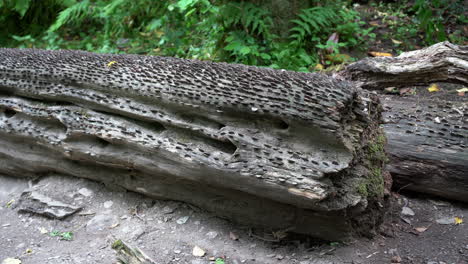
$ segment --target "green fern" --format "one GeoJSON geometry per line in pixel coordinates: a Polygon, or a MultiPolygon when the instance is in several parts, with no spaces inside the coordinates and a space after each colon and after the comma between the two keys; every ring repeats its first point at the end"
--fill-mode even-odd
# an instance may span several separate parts
{"type": "Polygon", "coordinates": [[[290,21],[296,25],[290,29],[290,37],[297,43],[302,43],[308,37],[313,37],[319,35],[321,32],[328,31],[327,29],[332,27],[335,21],[339,19],[339,16],[334,8],[328,7],[314,7],[312,8],[304,9],[298,14],[298,18],[290,21]]]}
{"type": "Polygon", "coordinates": [[[77,24],[92,13],[90,12],[91,6],[90,0],[84,0],[81,2],[77,2],[73,5],[60,12],[58,17],[54,24],[51,25],[48,30],[50,32],[55,32],[61,27],[68,23],[73,23],[77,24]]]}
{"type": "Polygon", "coordinates": [[[270,30],[272,26],[273,22],[270,12],[249,2],[232,2],[225,5],[222,11],[223,15],[224,23],[225,27],[228,28],[240,27],[249,34],[254,34],[265,37],[270,34],[270,30]]]}

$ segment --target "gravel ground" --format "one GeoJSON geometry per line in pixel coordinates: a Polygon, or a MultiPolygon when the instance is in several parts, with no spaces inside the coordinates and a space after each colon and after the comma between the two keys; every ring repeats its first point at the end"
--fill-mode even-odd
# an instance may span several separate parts
{"type": "Polygon", "coordinates": [[[464,205],[421,197],[412,197],[394,194],[386,223],[382,227],[380,234],[372,239],[363,238],[345,243],[319,241],[306,237],[279,233],[272,230],[261,230],[235,224],[215,216],[199,208],[180,202],[154,200],[135,193],[109,189],[102,184],[83,179],[78,179],[60,176],[42,178],[34,182],[0,176],[0,260],[8,264],[8,258],[20,260],[22,264],[53,263],[116,263],[116,252],[110,247],[114,241],[121,239],[133,247],[138,247],[157,263],[177,263],[200,264],[215,263],[215,259],[223,259],[225,264],[256,263],[281,263],[320,264],[343,263],[414,263],[435,264],[468,263],[468,207],[464,205]],[[83,209],[61,220],[48,218],[32,213],[20,212],[26,206],[20,197],[21,193],[28,188],[34,192],[83,209]],[[194,247],[201,248],[203,256],[194,256],[194,247]],[[465,222],[456,225],[456,220],[465,222]]]}

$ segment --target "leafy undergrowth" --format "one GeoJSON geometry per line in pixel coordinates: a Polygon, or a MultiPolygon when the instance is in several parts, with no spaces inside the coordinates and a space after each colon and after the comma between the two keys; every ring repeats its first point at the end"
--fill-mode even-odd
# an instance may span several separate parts
{"type": "Polygon", "coordinates": [[[402,0],[389,2],[383,1],[373,1],[361,6],[355,1],[310,1],[295,6],[288,1],[248,1],[170,0],[166,1],[138,0],[134,1],[114,0],[46,0],[42,1],[24,0],[0,0],[0,22],[3,26],[0,30],[0,47],[31,47],[49,49],[78,49],[104,53],[129,53],[170,56],[195,59],[230,62],[307,72],[339,69],[341,65],[354,61],[370,51],[383,51],[395,54],[446,40],[456,43],[467,43],[467,29],[462,0],[402,0]],[[279,2],[282,6],[275,6],[274,2],[279,2]]]}

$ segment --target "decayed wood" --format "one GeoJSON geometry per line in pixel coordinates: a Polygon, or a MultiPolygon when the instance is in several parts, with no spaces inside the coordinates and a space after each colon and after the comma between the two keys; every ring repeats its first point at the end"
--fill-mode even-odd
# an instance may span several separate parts
{"type": "Polygon", "coordinates": [[[444,98],[446,93],[439,92],[428,95],[426,89],[430,83],[439,82],[460,83],[468,87],[468,46],[459,46],[446,42],[442,42],[421,50],[406,52],[395,58],[382,57],[365,59],[352,64],[338,75],[354,81],[357,85],[367,89],[382,91],[388,87],[416,88],[416,94],[403,98],[399,96],[381,96],[386,108],[385,115],[388,122],[384,126],[388,142],[388,150],[390,158],[389,170],[393,176],[395,190],[406,189],[462,201],[468,201],[468,167],[467,140],[466,97],[458,97],[455,90],[448,93],[453,97],[444,98]]]}
{"type": "Polygon", "coordinates": [[[381,90],[387,87],[397,87],[427,84],[435,82],[453,82],[468,85],[468,46],[460,46],[452,44],[448,42],[442,42],[427,48],[403,53],[397,57],[389,57],[367,58],[354,63],[349,66],[341,73],[346,79],[359,82],[363,88],[381,90]]]}
{"type": "Polygon", "coordinates": [[[356,232],[369,233],[378,223],[381,216],[378,206],[383,194],[382,160],[377,153],[384,141],[379,129],[380,109],[377,98],[346,82],[320,75],[281,71],[244,66],[135,55],[101,55],[84,52],[0,49],[0,173],[16,176],[34,176],[57,173],[93,179],[116,185],[154,197],[186,201],[208,209],[222,216],[246,223],[310,234],[327,239],[343,239],[356,232]]]}
{"type": "Polygon", "coordinates": [[[421,192],[461,201],[468,202],[468,124],[467,119],[468,109],[466,100],[450,101],[433,96],[427,99],[417,95],[412,97],[384,96],[382,99],[387,111],[384,112],[385,122],[384,128],[388,141],[387,149],[390,160],[388,168],[392,175],[396,190],[404,189],[421,192]]]}

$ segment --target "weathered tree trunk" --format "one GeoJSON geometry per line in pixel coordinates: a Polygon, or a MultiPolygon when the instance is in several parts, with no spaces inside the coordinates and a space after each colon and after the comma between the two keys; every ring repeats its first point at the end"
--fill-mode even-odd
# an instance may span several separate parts
{"type": "Polygon", "coordinates": [[[145,56],[121,55],[101,55],[84,52],[0,49],[0,173],[15,176],[36,176],[57,173],[93,179],[159,198],[187,201],[237,221],[278,229],[289,229],[327,239],[344,239],[355,233],[370,233],[381,219],[380,203],[384,192],[383,173],[383,146],[385,139],[379,127],[380,107],[377,97],[364,93],[347,82],[320,75],[289,72],[234,65],[145,56]]]}
{"type": "Polygon", "coordinates": [[[452,44],[448,42],[442,42],[427,48],[403,53],[397,57],[387,57],[367,58],[350,65],[342,74],[346,79],[359,82],[363,88],[381,90],[387,87],[397,87],[426,84],[436,82],[453,82],[468,85],[468,46],[460,46],[452,44]]]}
{"type": "Polygon", "coordinates": [[[384,128],[388,141],[387,149],[390,160],[388,168],[393,177],[396,191],[402,189],[437,195],[443,197],[468,202],[468,146],[467,100],[462,96],[458,96],[454,89],[431,93],[426,90],[428,84],[439,81],[461,83],[468,86],[468,46],[457,46],[447,42],[443,42],[421,50],[404,53],[397,58],[368,58],[351,65],[340,75],[358,82],[363,88],[383,90],[388,87],[410,87],[419,86],[415,94],[406,97],[386,95],[381,95],[381,100],[385,106],[384,113],[386,121],[384,128]]]}
{"type": "Polygon", "coordinates": [[[384,127],[388,141],[387,151],[390,159],[388,169],[392,175],[396,189],[411,190],[440,196],[451,199],[468,202],[468,151],[467,147],[468,127],[466,118],[468,109],[466,102],[429,99],[420,97],[398,98],[387,96],[382,100],[389,110],[385,112],[386,123],[384,127]]]}

